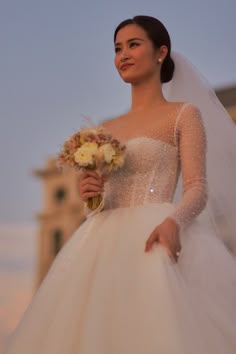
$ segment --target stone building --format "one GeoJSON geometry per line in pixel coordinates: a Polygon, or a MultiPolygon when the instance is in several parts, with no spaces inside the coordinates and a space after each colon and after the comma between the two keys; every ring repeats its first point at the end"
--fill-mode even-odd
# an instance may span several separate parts
{"type": "Polygon", "coordinates": [[[215,89],[217,90],[215,91],[217,96],[221,102],[227,110],[230,115],[236,124],[236,85],[233,86],[231,86],[219,89],[215,89]]]}
{"type": "Polygon", "coordinates": [[[84,219],[83,207],[83,203],[79,195],[78,190],[79,173],[73,171],[61,172],[57,167],[55,158],[53,158],[48,160],[44,168],[35,170],[34,174],[42,179],[43,187],[43,206],[42,210],[37,216],[39,225],[38,242],[38,257],[37,274],[36,287],[40,284],[56,255],[64,244],[78,227],[84,219]]]}
{"type": "MultiPolygon", "coordinates": [[[[36,287],[40,284],[48,270],[57,253],[72,234],[84,220],[83,208],[83,204],[78,192],[78,184],[79,174],[73,171],[69,171],[65,173],[61,173],[56,166],[56,160],[53,158],[47,162],[45,167],[34,171],[35,175],[41,178],[43,185],[43,208],[41,212],[38,216],[39,227],[38,246],[38,267],[37,282],[36,287]]],[[[236,86],[234,86],[216,90],[217,96],[226,108],[236,123],[236,86]]]]}

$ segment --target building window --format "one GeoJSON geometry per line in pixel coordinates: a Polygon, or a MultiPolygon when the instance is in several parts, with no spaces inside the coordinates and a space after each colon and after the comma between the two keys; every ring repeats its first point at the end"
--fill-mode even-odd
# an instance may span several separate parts
{"type": "Polygon", "coordinates": [[[60,250],[63,245],[63,234],[61,230],[60,229],[56,229],[53,233],[53,253],[56,257],[57,254],[60,250]]]}
{"type": "Polygon", "coordinates": [[[60,187],[58,188],[57,188],[54,194],[54,197],[57,203],[60,203],[66,199],[66,189],[64,187],[60,187]]]}

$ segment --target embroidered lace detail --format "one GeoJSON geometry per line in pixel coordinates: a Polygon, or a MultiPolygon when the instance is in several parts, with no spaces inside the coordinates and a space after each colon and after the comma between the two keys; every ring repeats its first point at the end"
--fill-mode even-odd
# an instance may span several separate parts
{"type": "Polygon", "coordinates": [[[181,228],[193,220],[204,209],[207,199],[206,166],[206,138],[200,112],[195,106],[189,103],[185,103],[175,119],[169,119],[168,135],[165,143],[165,136],[161,135],[161,139],[148,136],[142,136],[131,138],[126,142],[127,148],[126,160],[124,166],[119,170],[111,174],[108,181],[105,185],[105,204],[104,209],[135,206],[150,203],[156,203],[173,202],[173,198],[180,173],[182,174],[183,194],[181,200],[170,217],[174,219],[181,228]],[[176,144],[170,144],[169,134],[172,130],[173,135],[172,139],[176,144]]]}
{"type": "Polygon", "coordinates": [[[129,140],[126,144],[127,148],[127,153],[125,163],[121,170],[117,171],[110,175],[109,181],[105,186],[105,193],[106,197],[105,204],[105,208],[112,208],[133,206],[152,202],[155,203],[170,202],[173,197],[176,182],[178,174],[178,152],[176,148],[159,140],[147,137],[137,137],[129,140]]]}

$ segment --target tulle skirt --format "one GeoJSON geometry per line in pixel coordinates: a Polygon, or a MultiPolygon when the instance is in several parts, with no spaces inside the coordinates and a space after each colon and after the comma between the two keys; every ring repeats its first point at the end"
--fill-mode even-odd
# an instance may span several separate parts
{"type": "Polygon", "coordinates": [[[173,211],[174,206],[168,202],[161,204],[149,204],[135,207],[106,210],[86,220],[67,242],[56,258],[11,339],[7,354],[232,354],[236,353],[236,261],[220,240],[197,219],[185,231],[181,232],[182,250],[177,264],[173,263],[162,246],[155,243],[150,252],[144,253],[145,243],[153,229],[173,211]]]}

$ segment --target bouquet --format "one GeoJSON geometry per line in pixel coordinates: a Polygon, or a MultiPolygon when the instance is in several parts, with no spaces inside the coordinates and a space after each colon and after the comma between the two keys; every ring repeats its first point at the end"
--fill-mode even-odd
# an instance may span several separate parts
{"type": "MultiPolygon", "coordinates": [[[[117,139],[113,138],[111,134],[105,132],[103,128],[99,128],[95,129],[83,129],[77,132],[66,140],[58,157],[58,162],[60,167],[71,167],[77,170],[89,169],[94,170],[100,175],[109,173],[121,167],[124,162],[126,146],[120,143],[117,139]]],[[[100,195],[92,197],[88,198],[87,203],[87,207],[91,210],[96,210],[104,198],[100,195]]]]}

